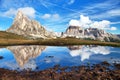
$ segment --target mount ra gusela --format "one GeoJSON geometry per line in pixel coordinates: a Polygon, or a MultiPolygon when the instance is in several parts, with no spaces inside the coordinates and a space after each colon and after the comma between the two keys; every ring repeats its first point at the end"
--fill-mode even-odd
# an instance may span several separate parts
{"type": "Polygon", "coordinates": [[[34,39],[41,38],[45,39],[52,38],[62,37],[60,38],[71,37],[77,38],[90,39],[104,41],[109,41],[120,40],[120,38],[117,36],[110,33],[108,33],[103,30],[95,28],[89,28],[83,29],[82,27],[78,26],[71,25],[67,28],[65,32],[62,32],[60,36],[59,36],[54,32],[47,31],[40,23],[34,20],[29,19],[29,18],[20,11],[18,11],[18,12],[11,27],[7,30],[7,32],[16,33],[14,34],[22,35],[26,37],[34,39]]]}

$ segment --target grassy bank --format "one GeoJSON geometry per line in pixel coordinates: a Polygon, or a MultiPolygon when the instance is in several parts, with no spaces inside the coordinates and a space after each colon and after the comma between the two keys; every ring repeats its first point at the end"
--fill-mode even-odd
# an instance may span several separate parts
{"type": "Polygon", "coordinates": [[[28,39],[24,37],[16,34],[3,31],[0,31],[0,40],[3,39],[7,39],[5,40],[10,39],[14,39],[20,40],[24,40],[28,39]]]}
{"type": "Polygon", "coordinates": [[[44,45],[59,46],[74,45],[94,45],[109,46],[120,47],[120,43],[112,42],[105,42],[90,40],[77,39],[73,38],[62,38],[52,39],[48,39],[42,40],[44,39],[36,40],[30,40],[22,36],[11,33],[6,32],[4,31],[0,31],[0,47],[5,46],[20,45],[44,45]]]}
{"type": "Polygon", "coordinates": [[[64,38],[60,38],[56,39],[52,39],[38,40],[28,40],[22,39],[24,40],[20,39],[0,39],[0,46],[5,46],[20,45],[44,45],[59,46],[74,45],[94,45],[109,46],[120,47],[120,43],[110,42],[103,42],[99,41],[85,40],[80,39],[66,38],[62,39],[64,38]]]}

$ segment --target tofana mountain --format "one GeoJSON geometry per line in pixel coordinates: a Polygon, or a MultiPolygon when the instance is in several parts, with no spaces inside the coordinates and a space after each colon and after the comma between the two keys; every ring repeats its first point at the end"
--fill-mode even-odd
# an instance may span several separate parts
{"type": "Polygon", "coordinates": [[[66,33],[65,31],[62,35],[63,38],[68,37],[81,38],[86,39],[90,39],[104,41],[119,41],[120,39],[117,35],[114,35],[110,33],[108,33],[103,30],[95,28],[89,28],[83,29],[82,27],[78,26],[69,26],[66,31],[66,33]]]}
{"type": "Polygon", "coordinates": [[[7,30],[7,32],[16,33],[14,34],[22,35],[29,38],[35,39],[40,38],[45,38],[43,39],[50,38],[55,38],[56,36],[53,32],[47,31],[43,26],[39,24],[40,23],[34,20],[31,20],[20,11],[18,11],[18,12],[11,27],[7,30]]]}

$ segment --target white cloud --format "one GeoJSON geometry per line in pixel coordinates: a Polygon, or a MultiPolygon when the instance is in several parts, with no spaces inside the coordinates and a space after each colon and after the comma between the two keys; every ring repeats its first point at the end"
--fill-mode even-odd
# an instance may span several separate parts
{"type": "Polygon", "coordinates": [[[70,20],[69,25],[70,26],[80,26],[80,22],[77,20],[70,20]]]}
{"type": "Polygon", "coordinates": [[[117,28],[115,27],[111,27],[110,30],[117,30],[117,28]]]}
{"type": "Polygon", "coordinates": [[[80,23],[87,24],[91,23],[91,21],[88,16],[80,15],[80,23]]]}
{"type": "Polygon", "coordinates": [[[88,23],[89,24],[92,22],[89,18],[88,16],[80,15],[80,20],[70,20],[69,25],[78,26],[84,27],[82,26],[87,27],[88,27],[88,23]]]}
{"type": "Polygon", "coordinates": [[[96,21],[91,24],[90,27],[102,29],[108,29],[110,25],[110,21],[104,20],[100,21],[96,21]]]}
{"type": "Polygon", "coordinates": [[[74,0],[69,0],[68,4],[70,5],[74,3],[76,1],[74,0]]]}
{"type": "Polygon", "coordinates": [[[107,12],[109,15],[110,16],[120,16],[120,9],[113,9],[115,10],[111,10],[107,12]]]}
{"type": "Polygon", "coordinates": [[[90,28],[88,27],[95,28],[106,30],[115,30],[118,28],[114,27],[110,27],[111,22],[107,20],[98,21],[94,21],[90,20],[88,16],[80,15],[80,20],[70,20],[69,25],[75,26],[79,26],[85,28],[90,28]]]}
{"type": "Polygon", "coordinates": [[[14,9],[12,8],[7,11],[3,13],[3,16],[8,17],[10,17],[8,18],[15,16],[13,15],[17,15],[16,14],[19,10],[23,12],[23,14],[24,14],[32,18],[35,18],[35,12],[36,12],[34,8],[30,7],[26,7],[22,8],[14,9]]]}
{"type": "Polygon", "coordinates": [[[116,21],[118,22],[111,22],[111,24],[120,24],[120,21],[116,21]]]}
{"type": "Polygon", "coordinates": [[[54,14],[52,15],[54,19],[59,19],[60,18],[59,14],[54,14]]]}
{"type": "Polygon", "coordinates": [[[7,10],[9,11],[4,12],[4,16],[9,17],[10,17],[14,16],[17,12],[17,10],[10,8],[12,9],[7,10]]]}
{"type": "Polygon", "coordinates": [[[41,16],[41,18],[46,19],[56,20],[60,19],[60,15],[58,14],[43,14],[45,15],[41,16]]]}
{"type": "Polygon", "coordinates": [[[24,14],[32,18],[35,18],[35,14],[36,10],[34,8],[30,7],[25,7],[23,8],[19,8],[18,10],[22,11],[24,14]]]}
{"type": "Polygon", "coordinates": [[[44,19],[47,19],[51,17],[51,14],[45,14],[41,17],[44,19]]]}
{"type": "Polygon", "coordinates": [[[97,18],[101,19],[106,18],[111,18],[115,17],[120,16],[120,9],[111,9],[113,10],[109,10],[105,12],[98,14],[93,15],[90,17],[94,19],[97,18]]]}

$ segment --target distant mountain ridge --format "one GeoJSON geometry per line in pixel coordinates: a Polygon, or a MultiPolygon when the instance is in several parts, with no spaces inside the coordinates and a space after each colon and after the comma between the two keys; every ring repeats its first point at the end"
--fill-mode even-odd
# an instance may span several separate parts
{"type": "Polygon", "coordinates": [[[76,26],[69,26],[67,29],[62,35],[63,38],[68,37],[81,38],[86,39],[90,39],[104,41],[111,41],[120,40],[120,38],[117,36],[110,33],[108,33],[103,30],[95,28],[89,28],[83,29],[82,27],[76,26]]]}
{"type": "Polygon", "coordinates": [[[14,34],[22,35],[26,37],[33,38],[33,39],[40,38],[45,38],[43,39],[48,38],[55,38],[56,36],[53,32],[47,31],[43,26],[39,24],[40,23],[34,20],[31,20],[20,11],[18,11],[18,12],[11,27],[7,30],[7,32],[16,33],[14,34]]]}
{"type": "Polygon", "coordinates": [[[114,35],[110,33],[108,33],[103,30],[95,28],[89,28],[83,29],[82,27],[78,26],[73,26],[73,25],[68,27],[65,32],[61,33],[62,34],[48,31],[38,22],[34,20],[29,19],[28,17],[24,15],[21,11],[18,11],[18,12],[11,27],[6,31],[9,32],[24,36],[28,38],[34,39],[43,38],[41,39],[55,38],[59,37],[61,38],[72,37],[76,38],[89,39],[93,40],[108,41],[120,41],[120,37],[116,35],[114,35]]]}

